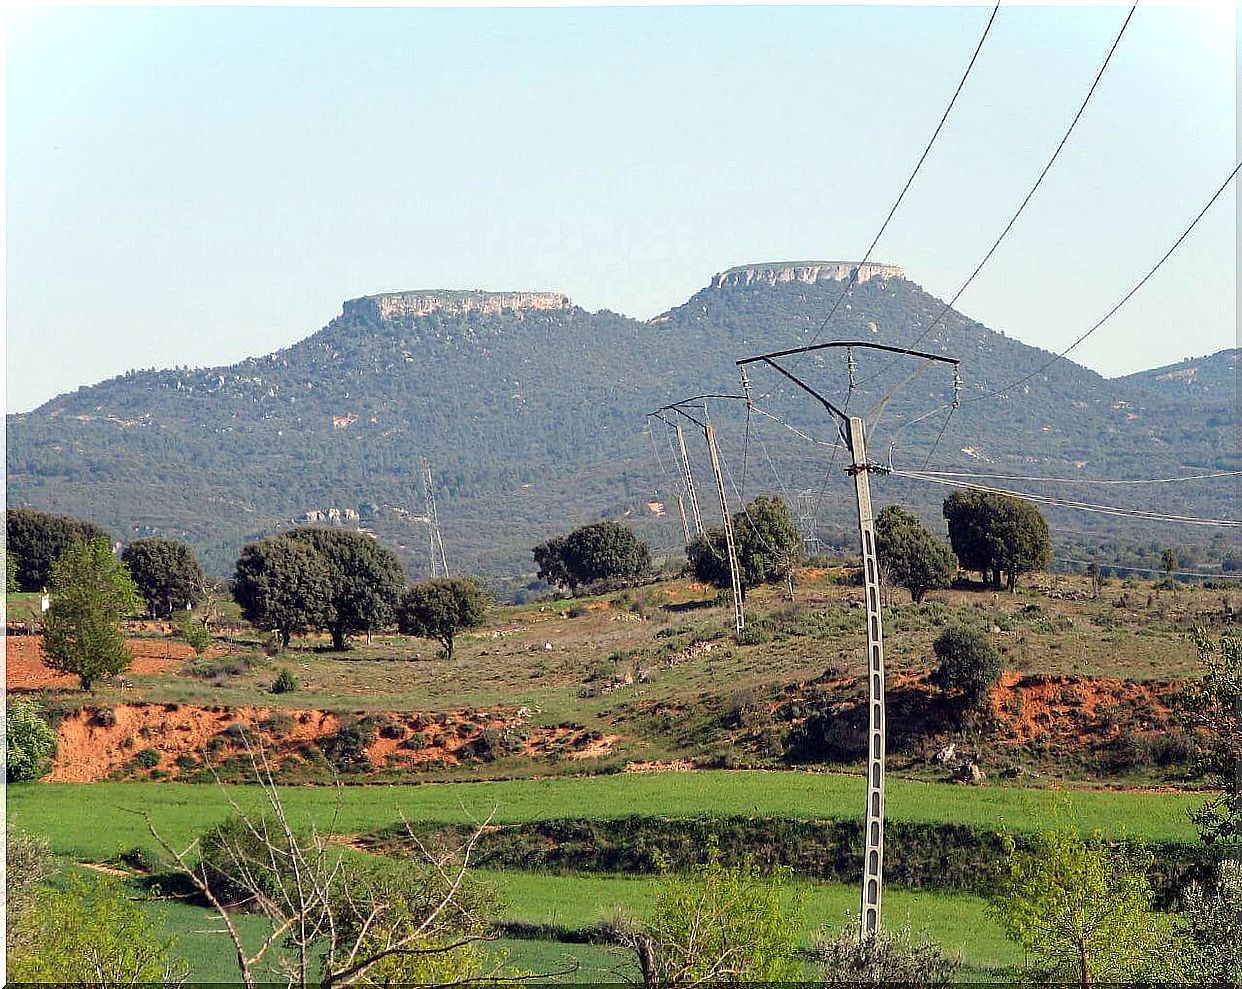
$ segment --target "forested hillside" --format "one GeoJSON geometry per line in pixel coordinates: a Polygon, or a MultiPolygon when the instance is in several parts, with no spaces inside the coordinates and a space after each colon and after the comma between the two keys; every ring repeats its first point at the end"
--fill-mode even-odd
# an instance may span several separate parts
{"type": "MultiPolygon", "coordinates": [[[[676,544],[680,525],[647,504],[670,496],[646,435],[646,411],[700,392],[737,392],[736,358],[809,342],[843,286],[837,279],[814,281],[729,283],[703,289],[683,305],[646,324],[605,310],[591,314],[556,297],[545,306],[516,295],[413,293],[385,297],[385,306],[354,303],[320,331],[285,350],[228,367],[136,372],[68,394],[8,420],[9,502],[91,518],[127,538],[156,533],[188,538],[219,573],[228,571],[242,541],[312,511],[345,508],[402,551],[412,574],[426,568],[423,498],[420,457],[431,461],[450,566],[501,576],[533,572],[528,547],[547,535],[600,516],[628,516],[661,546],[676,544]]],[[[999,397],[972,401],[1038,368],[1052,357],[952,312],[919,346],[962,358],[963,406],[946,425],[932,461],[940,466],[1046,476],[1135,477],[1237,467],[1232,405],[1180,418],[1181,396],[1148,390],[1132,379],[1110,380],[1063,360],[999,397]]],[[[826,529],[845,524],[848,498],[839,458],[824,489],[825,452],[768,419],[753,417],[748,444],[741,402],[713,404],[728,472],[745,491],[815,489],[826,529]]],[[[951,374],[938,365],[907,381],[920,365],[859,351],[851,411],[866,410],[893,389],[872,434],[872,456],[920,467],[945,422],[945,411],[905,424],[952,399],[951,374]]],[[[908,344],[942,310],[942,304],[905,277],[874,278],[856,286],[820,338],[908,344]]],[[[751,368],[757,403],[811,434],[831,440],[832,428],[816,405],[773,372],[751,368]]],[[[1108,490],[1110,502],[1233,516],[1234,487],[1211,485],[1177,490],[1108,490]]],[[[788,366],[843,402],[849,390],[843,351],[790,359],[788,366]]],[[[879,487],[878,501],[901,499],[933,518],[946,489],[889,479],[879,487]]],[[[1073,518],[1077,530],[1117,529],[1115,518],[1073,518]]],[[[1084,492],[1045,484],[1045,493],[1084,492]]],[[[707,461],[691,436],[691,457],[707,461]]]]}
{"type": "Polygon", "coordinates": [[[1179,363],[1136,373],[1120,379],[1124,383],[1173,398],[1187,400],[1206,405],[1219,405],[1228,408],[1236,408],[1238,385],[1238,359],[1242,350],[1232,348],[1199,358],[1189,358],[1179,363]]]}

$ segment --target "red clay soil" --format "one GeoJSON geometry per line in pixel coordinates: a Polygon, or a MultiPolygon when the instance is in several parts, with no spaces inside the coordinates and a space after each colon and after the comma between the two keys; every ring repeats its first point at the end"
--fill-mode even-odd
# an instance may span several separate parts
{"type": "Polygon", "coordinates": [[[1123,731],[1132,734],[1161,730],[1169,725],[1176,696],[1184,686],[1179,682],[1144,683],[1114,678],[1019,673],[1009,672],[1003,674],[990,699],[992,714],[1006,731],[1006,743],[1020,744],[1046,735],[1086,747],[1114,738],[1123,731]]]}
{"type": "MultiPolygon", "coordinates": [[[[7,690],[12,691],[35,691],[44,689],[73,688],[78,686],[78,678],[71,674],[63,674],[50,669],[43,664],[41,648],[42,636],[6,636],[6,660],[7,690]]],[[[143,675],[157,673],[182,664],[194,656],[193,650],[186,643],[168,639],[128,639],[127,643],[134,655],[134,661],[128,673],[143,675]]]]}
{"type": "MultiPolygon", "coordinates": [[[[196,773],[196,765],[185,769],[177,764],[178,757],[187,755],[202,759],[207,752],[214,763],[246,752],[245,741],[233,726],[241,725],[249,737],[261,740],[265,756],[274,768],[306,753],[306,748],[336,733],[342,724],[341,716],[316,710],[136,703],[111,706],[101,719],[101,710],[87,708],[64,717],[59,726],[59,746],[49,781],[95,782],[118,773],[143,778],[154,768],[170,779],[196,773]],[[149,749],[158,754],[158,764],[134,767],[135,753],[149,749]],[[284,715],[277,727],[268,719],[274,715],[284,715]]],[[[371,716],[382,720],[384,728],[365,749],[376,771],[408,768],[414,771],[432,762],[442,766],[458,764],[469,757],[460,750],[489,730],[514,733],[521,740],[510,756],[598,758],[609,754],[618,736],[601,736],[577,725],[533,726],[513,712],[468,711],[433,715],[405,711],[371,716]]]]}

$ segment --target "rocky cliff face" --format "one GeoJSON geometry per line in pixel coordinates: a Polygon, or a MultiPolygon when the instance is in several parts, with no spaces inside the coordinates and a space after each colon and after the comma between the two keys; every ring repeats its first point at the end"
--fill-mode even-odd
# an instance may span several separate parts
{"type": "Polygon", "coordinates": [[[346,301],[343,305],[343,314],[348,317],[378,320],[389,320],[426,316],[433,313],[462,314],[471,312],[488,313],[500,313],[504,311],[519,313],[523,310],[554,310],[568,308],[573,305],[567,296],[557,293],[535,292],[469,292],[437,290],[379,294],[346,301]]]}
{"type": "Polygon", "coordinates": [[[826,280],[844,281],[848,279],[853,269],[858,268],[857,282],[861,283],[876,278],[904,278],[904,270],[896,265],[879,262],[869,262],[860,266],[857,262],[841,261],[804,261],[800,262],[784,262],[739,266],[714,276],[712,283],[713,288],[736,287],[748,287],[754,285],[774,286],[778,284],[796,282],[811,284],[826,280]]]}

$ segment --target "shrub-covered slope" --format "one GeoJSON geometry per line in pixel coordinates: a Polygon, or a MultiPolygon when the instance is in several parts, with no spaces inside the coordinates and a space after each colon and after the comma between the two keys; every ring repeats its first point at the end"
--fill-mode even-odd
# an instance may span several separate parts
{"type": "MultiPolygon", "coordinates": [[[[414,573],[426,566],[423,496],[420,457],[431,460],[451,566],[501,575],[530,571],[528,547],[540,538],[594,517],[627,515],[662,545],[675,544],[678,526],[645,503],[669,498],[644,431],[646,412],[669,401],[704,392],[737,391],[737,357],[808,342],[843,285],[829,281],[712,286],[650,323],[575,307],[393,313],[357,305],[291,348],[226,367],[136,372],[66,395],[8,421],[9,502],[90,517],[127,538],[159,532],[190,539],[215,571],[227,571],[242,541],[312,511],[344,510],[399,547],[414,573]]],[[[1175,400],[1061,361],[995,400],[969,401],[1039,368],[1050,356],[952,312],[919,346],[962,358],[963,404],[937,446],[936,462],[1018,473],[1132,475],[1234,465],[1232,409],[1178,419],[1175,400]]],[[[740,409],[715,405],[727,467],[740,487],[794,490],[822,483],[824,453],[768,420],[755,420],[744,480],[740,409]]],[[[906,278],[874,279],[856,287],[821,338],[908,343],[943,305],[906,278]]],[[[950,399],[952,375],[934,365],[895,391],[874,434],[873,456],[884,459],[891,441],[897,463],[921,462],[944,421],[944,412],[907,425],[906,421],[950,399]]],[[[832,431],[815,404],[769,371],[752,370],[757,399],[799,426],[828,437],[832,431]]],[[[871,407],[916,366],[859,353],[853,411],[871,407]]],[[[830,360],[792,359],[790,365],[838,399],[846,394],[845,361],[838,351],[830,360]]],[[[901,498],[934,515],[943,490],[889,480],[879,498],[901,498]]],[[[822,513],[830,524],[846,522],[846,479],[836,470],[822,513]]],[[[1228,512],[1229,497],[1179,491],[1176,507],[1183,511],[1228,512]]],[[[1131,503],[1160,508],[1157,491],[1119,493],[1131,503]]]]}

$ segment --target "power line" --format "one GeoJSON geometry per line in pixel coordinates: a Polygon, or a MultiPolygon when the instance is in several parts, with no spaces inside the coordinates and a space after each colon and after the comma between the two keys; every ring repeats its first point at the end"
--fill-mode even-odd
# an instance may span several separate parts
{"type": "MultiPolygon", "coordinates": [[[[1137,1],[1131,8],[1110,47],[1087,93],[1053,153],[1005,226],[975,268],[931,322],[908,346],[913,347],[923,340],[945,317],[988,262],[1015,225],[1063,150],[1090,102],[1136,10],[1137,1]]],[[[872,380],[884,372],[883,368],[866,380],[872,380]]]]}
{"type": "Polygon", "coordinates": [[[1173,515],[1063,499],[1027,492],[1017,491],[950,478],[928,475],[919,472],[896,469],[889,472],[894,476],[909,478],[914,480],[1011,496],[1050,506],[1153,521],[1224,527],[1242,527],[1242,520],[1173,515]]]}
{"type": "Polygon", "coordinates": [[[1193,572],[1177,570],[1171,571],[1129,565],[1120,563],[1078,560],[1066,558],[1053,558],[1053,562],[1089,566],[1096,563],[1101,569],[1107,567],[1114,570],[1120,570],[1154,574],[1164,574],[1169,573],[1175,576],[1182,576],[1215,579],[1219,578],[1228,579],[1242,579],[1242,574],[1193,572]]]}
{"type": "Polygon", "coordinates": [[[901,191],[860,262],[853,269],[846,284],[812,338],[811,344],[818,339],[845,297],[856,282],[860,270],[869,260],[872,252],[892,219],[925,161],[945,124],[972,70],[991,29],[1000,7],[998,2],[993,9],[973,54],[938,124],[901,191]]]}
{"type": "MultiPolygon", "coordinates": [[[[1239,161],[1203,207],[1172,245],[1146,274],[1141,277],[1128,292],[1093,325],[1070,345],[1034,370],[999,388],[985,394],[961,400],[962,404],[971,404],[1000,396],[1037,376],[1075,349],[1117,313],[1168,260],[1186,239],[1242,169],[1242,161],[1239,161]]],[[[946,403],[906,421],[905,425],[911,425],[950,406],[946,403]]]]}
{"type": "Polygon", "coordinates": [[[1071,478],[1062,478],[1031,475],[1020,475],[949,471],[920,469],[919,474],[943,477],[962,477],[1057,483],[1076,483],[1117,485],[1162,484],[1242,475],[1242,470],[1228,471],[1173,477],[1131,479],[1071,478]]]}
{"type": "Polygon", "coordinates": [[[1061,359],[1077,347],[1100,328],[1156,273],[1184,241],[1242,168],[1242,161],[1240,161],[1189,225],[1155,265],[1095,324],[1075,340],[1072,344],[1039,367],[1003,388],[985,395],[965,400],[972,403],[994,397],[1033,378],[1061,359]]]}

